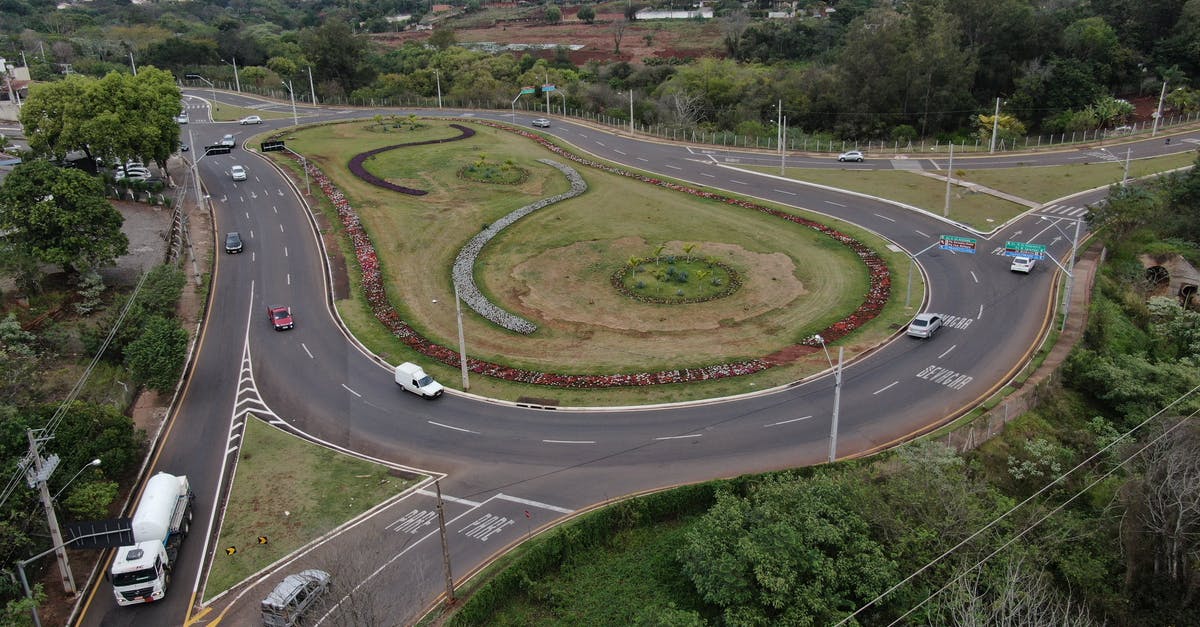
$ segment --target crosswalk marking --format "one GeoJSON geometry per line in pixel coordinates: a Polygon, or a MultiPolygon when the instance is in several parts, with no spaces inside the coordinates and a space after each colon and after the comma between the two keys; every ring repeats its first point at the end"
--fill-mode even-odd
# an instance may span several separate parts
{"type": "Polygon", "coordinates": [[[1080,207],[1064,205],[1048,205],[1040,210],[1041,212],[1053,215],[1073,217],[1080,217],[1086,214],[1089,210],[1085,207],[1080,207]]]}

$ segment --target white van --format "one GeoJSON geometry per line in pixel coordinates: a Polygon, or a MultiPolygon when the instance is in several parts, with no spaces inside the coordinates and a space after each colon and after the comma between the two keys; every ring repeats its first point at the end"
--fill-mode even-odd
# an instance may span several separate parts
{"type": "Polygon", "coordinates": [[[419,366],[408,361],[397,366],[395,370],[395,382],[405,389],[430,400],[443,394],[444,388],[430,376],[419,366]]]}
{"type": "Polygon", "coordinates": [[[292,627],[299,624],[304,614],[310,607],[329,588],[330,576],[324,570],[308,569],[297,574],[289,575],[261,602],[261,613],[264,627],[292,627]]]}

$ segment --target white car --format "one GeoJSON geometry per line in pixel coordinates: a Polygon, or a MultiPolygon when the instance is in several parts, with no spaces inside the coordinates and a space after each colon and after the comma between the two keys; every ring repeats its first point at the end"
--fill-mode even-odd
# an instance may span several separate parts
{"type": "Polygon", "coordinates": [[[933,313],[922,313],[917,315],[908,327],[906,333],[910,336],[920,338],[932,338],[937,331],[943,326],[943,319],[939,314],[933,313]]]}
{"type": "Polygon", "coordinates": [[[239,165],[233,165],[230,170],[230,174],[233,181],[243,181],[247,180],[247,174],[246,170],[243,166],[239,165]]]}
{"type": "Polygon", "coordinates": [[[1031,272],[1035,265],[1035,259],[1028,257],[1018,256],[1013,258],[1010,268],[1011,272],[1019,272],[1027,274],[1031,272]]]}
{"type": "Polygon", "coordinates": [[[536,119],[532,120],[531,125],[535,127],[548,128],[552,125],[549,119],[541,118],[536,119]]]}
{"type": "Polygon", "coordinates": [[[176,122],[179,124],[187,124],[189,121],[189,114],[185,111],[176,116],[176,122]]]}
{"type": "Polygon", "coordinates": [[[231,148],[235,147],[236,141],[232,134],[227,134],[222,137],[219,143],[220,146],[225,146],[231,148]]]}
{"type": "Polygon", "coordinates": [[[849,161],[860,162],[864,162],[864,154],[860,151],[855,150],[851,151],[845,152],[838,156],[838,162],[844,162],[849,161]]]}
{"type": "Polygon", "coordinates": [[[253,115],[241,119],[239,122],[240,125],[258,124],[264,123],[261,117],[257,115],[253,115]]]}

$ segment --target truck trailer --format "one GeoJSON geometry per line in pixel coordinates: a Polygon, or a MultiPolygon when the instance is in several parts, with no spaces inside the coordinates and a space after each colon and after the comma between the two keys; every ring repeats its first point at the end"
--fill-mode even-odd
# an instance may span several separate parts
{"type": "Polygon", "coordinates": [[[176,476],[161,471],[149,480],[132,519],[133,545],[119,547],[113,561],[110,574],[116,601],[121,606],[157,601],[165,596],[183,539],[188,535],[192,514],[193,495],[186,476],[176,476]]]}

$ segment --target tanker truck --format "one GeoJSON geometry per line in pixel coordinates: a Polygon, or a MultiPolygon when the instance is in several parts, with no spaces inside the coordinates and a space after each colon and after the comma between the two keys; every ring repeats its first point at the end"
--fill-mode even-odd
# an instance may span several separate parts
{"type": "Polygon", "coordinates": [[[121,606],[157,601],[165,596],[183,539],[188,535],[192,515],[191,508],[194,497],[186,477],[160,472],[149,480],[132,519],[132,534],[134,544],[117,549],[110,572],[116,602],[121,606]]]}

